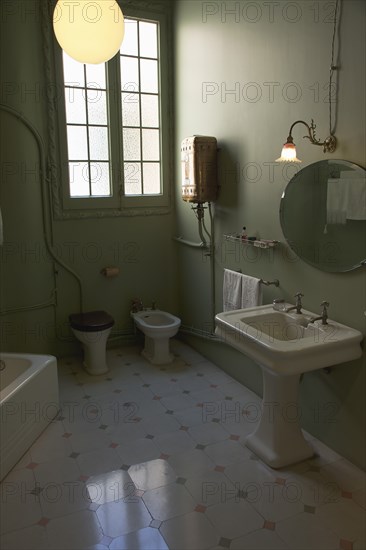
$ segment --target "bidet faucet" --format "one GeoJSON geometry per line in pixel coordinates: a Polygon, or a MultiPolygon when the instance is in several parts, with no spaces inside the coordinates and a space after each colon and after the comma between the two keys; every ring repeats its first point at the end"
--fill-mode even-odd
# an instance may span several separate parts
{"type": "Polygon", "coordinates": [[[134,313],[138,312],[143,310],[143,303],[141,299],[139,298],[135,298],[137,299],[133,299],[131,303],[131,311],[134,313]]]}
{"type": "Polygon", "coordinates": [[[295,306],[292,306],[286,309],[285,312],[287,313],[291,311],[296,309],[296,313],[298,314],[302,314],[302,310],[301,312],[302,307],[302,303],[301,299],[304,295],[300,292],[299,292],[295,294],[296,302],[295,306]]]}
{"type": "Polygon", "coordinates": [[[323,308],[322,313],[320,316],[310,319],[310,323],[314,323],[315,321],[320,320],[322,321],[322,325],[326,325],[328,324],[327,319],[328,319],[328,315],[327,308],[329,307],[330,303],[326,301],[324,301],[320,304],[323,308]]]}

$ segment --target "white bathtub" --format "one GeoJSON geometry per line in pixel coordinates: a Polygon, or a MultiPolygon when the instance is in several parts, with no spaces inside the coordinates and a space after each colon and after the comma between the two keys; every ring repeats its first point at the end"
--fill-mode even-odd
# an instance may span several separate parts
{"type": "Polygon", "coordinates": [[[59,409],[58,381],[57,372],[57,360],[54,356],[44,355],[21,354],[9,353],[0,353],[0,480],[3,479],[49,423],[54,419],[59,409]]]}

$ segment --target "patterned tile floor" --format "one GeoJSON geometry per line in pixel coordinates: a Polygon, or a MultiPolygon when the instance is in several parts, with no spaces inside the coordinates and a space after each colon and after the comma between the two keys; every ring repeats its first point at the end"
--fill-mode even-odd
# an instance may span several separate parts
{"type": "Polygon", "coordinates": [[[245,436],[255,428],[260,412],[260,399],[185,344],[175,340],[173,347],[176,357],[172,365],[165,367],[151,366],[140,356],[138,347],[126,347],[108,351],[109,374],[94,378],[85,373],[78,359],[59,360],[59,380],[62,409],[58,418],[47,428],[1,484],[1,546],[3,550],[41,549],[210,550],[264,550],[268,549],[331,550],[362,550],[366,548],[365,525],[365,473],[306,433],[316,451],[314,458],[289,468],[272,471],[244,446],[245,436]]]}

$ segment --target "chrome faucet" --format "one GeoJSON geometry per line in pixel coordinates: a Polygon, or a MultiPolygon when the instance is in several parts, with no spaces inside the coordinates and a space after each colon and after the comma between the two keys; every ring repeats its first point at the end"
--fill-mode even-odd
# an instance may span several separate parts
{"type": "Polygon", "coordinates": [[[131,303],[131,312],[135,313],[143,310],[143,303],[141,299],[139,298],[135,298],[137,299],[133,299],[131,303]]]}
{"type": "Polygon", "coordinates": [[[301,299],[304,295],[300,292],[299,292],[295,294],[296,302],[295,306],[292,306],[286,309],[285,312],[287,313],[291,311],[296,309],[296,313],[298,314],[302,314],[301,308],[302,310],[302,304],[301,299]]]}
{"type": "Polygon", "coordinates": [[[324,301],[320,304],[323,308],[322,313],[320,316],[310,319],[310,323],[314,323],[315,321],[320,320],[322,321],[322,325],[327,325],[328,323],[327,321],[328,317],[328,313],[327,308],[329,307],[330,303],[326,301],[324,301]]]}

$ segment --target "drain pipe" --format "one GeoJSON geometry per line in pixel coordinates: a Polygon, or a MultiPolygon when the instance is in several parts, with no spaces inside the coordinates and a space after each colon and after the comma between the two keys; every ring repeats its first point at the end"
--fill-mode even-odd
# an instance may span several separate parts
{"type": "MultiPolygon", "coordinates": [[[[79,304],[80,312],[83,312],[83,300],[81,279],[73,269],[72,269],[59,258],[54,251],[49,235],[50,232],[52,235],[52,228],[47,226],[49,222],[50,226],[52,222],[46,220],[46,199],[48,196],[47,188],[46,165],[43,141],[41,136],[33,124],[24,116],[12,107],[0,103],[0,110],[4,111],[15,117],[26,126],[36,140],[40,164],[39,175],[40,173],[41,187],[42,216],[43,234],[47,250],[54,261],[72,275],[77,280],[79,291],[79,304]]],[[[49,209],[47,205],[47,213],[49,213],[49,209]]],[[[54,269],[54,279],[56,274],[54,269]]]]}

